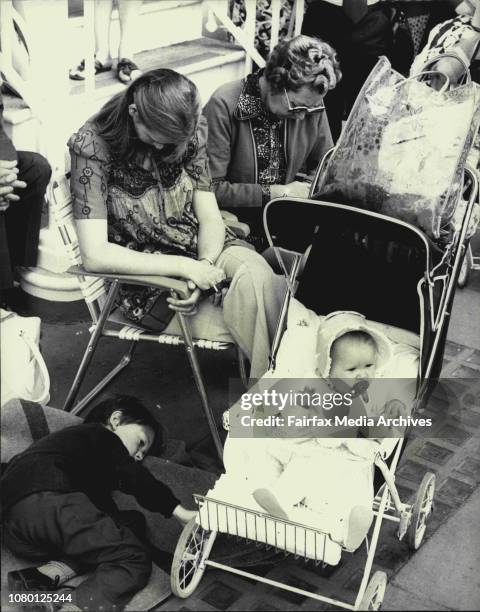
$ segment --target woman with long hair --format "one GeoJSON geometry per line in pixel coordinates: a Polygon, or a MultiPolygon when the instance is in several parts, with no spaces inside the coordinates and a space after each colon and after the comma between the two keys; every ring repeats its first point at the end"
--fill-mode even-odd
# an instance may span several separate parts
{"type": "MultiPolygon", "coordinates": [[[[206,120],[202,116],[197,88],[189,79],[169,69],[156,69],[142,75],[125,90],[113,98],[69,140],[71,156],[71,185],[76,223],[83,262],[88,271],[170,276],[185,279],[192,292],[187,300],[166,299],[171,308],[189,314],[194,312],[204,292],[216,287],[226,278],[232,279],[222,303],[224,319],[229,332],[250,360],[252,377],[262,376],[267,367],[269,347],[284,289],[284,279],[274,274],[266,261],[225,227],[212,189],[206,148],[207,134],[206,120]]],[[[146,328],[160,331],[165,325],[165,304],[157,289],[125,285],[120,291],[121,309],[126,318],[146,328]]],[[[200,315],[193,322],[203,324],[200,315]]]]}

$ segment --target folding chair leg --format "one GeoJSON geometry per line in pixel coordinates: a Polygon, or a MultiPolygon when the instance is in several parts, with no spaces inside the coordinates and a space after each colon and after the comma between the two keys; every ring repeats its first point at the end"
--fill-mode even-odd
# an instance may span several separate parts
{"type": "Polygon", "coordinates": [[[137,341],[132,341],[129,348],[115,367],[80,401],[75,406],[71,411],[72,414],[76,415],[80,413],[86,405],[96,397],[111,381],[115,376],[127,366],[129,365],[132,359],[133,353],[137,345],[137,341]]]}
{"type": "Polygon", "coordinates": [[[104,306],[96,324],[93,332],[90,337],[87,347],[85,351],[79,368],[77,372],[64,404],[63,410],[70,411],[72,405],[77,395],[100,339],[102,335],[104,326],[114,302],[115,298],[117,294],[119,285],[118,281],[113,281],[110,287],[108,295],[104,306]]]}
{"type": "Polygon", "coordinates": [[[194,344],[191,335],[189,327],[184,315],[177,312],[177,315],[185,344],[185,348],[191,367],[197,388],[199,392],[202,405],[215,446],[216,450],[221,462],[223,463],[223,447],[213,413],[209,403],[194,344]]]}

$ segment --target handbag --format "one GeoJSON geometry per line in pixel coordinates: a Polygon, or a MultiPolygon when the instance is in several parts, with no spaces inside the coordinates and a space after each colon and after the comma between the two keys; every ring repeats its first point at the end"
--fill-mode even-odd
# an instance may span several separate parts
{"type": "Polygon", "coordinates": [[[23,317],[15,313],[0,309],[1,355],[1,403],[2,407],[9,399],[16,398],[26,400],[45,405],[49,402],[50,379],[47,367],[39,349],[40,330],[41,322],[38,317],[23,317]]]}
{"type": "Polygon", "coordinates": [[[448,91],[448,78],[439,92],[419,80],[429,75],[425,72],[406,79],[392,68],[387,58],[382,57],[372,71],[359,94],[335,149],[319,182],[316,198],[375,211],[407,222],[421,229],[431,238],[438,239],[452,232],[451,221],[461,194],[464,166],[480,122],[480,87],[472,82],[467,71],[467,83],[448,91]]]}

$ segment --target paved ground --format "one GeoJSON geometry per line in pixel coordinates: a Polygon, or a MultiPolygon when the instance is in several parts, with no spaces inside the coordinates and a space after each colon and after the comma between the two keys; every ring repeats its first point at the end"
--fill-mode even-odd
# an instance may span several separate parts
{"type": "MultiPolygon", "coordinates": [[[[475,273],[468,288],[457,292],[444,362],[444,376],[454,380],[437,391],[427,410],[427,414],[439,418],[450,404],[449,417],[440,423],[435,438],[417,438],[409,444],[399,467],[397,483],[403,500],[411,499],[424,473],[431,469],[437,476],[436,510],[431,518],[423,548],[413,555],[404,542],[399,542],[390,523],[383,528],[374,568],[387,571],[389,583],[384,609],[467,610],[480,608],[478,569],[478,519],[480,507],[480,288],[480,273],[475,273]]],[[[202,451],[209,447],[208,434],[185,358],[181,350],[149,346],[138,349],[134,362],[122,377],[112,383],[109,392],[140,393],[146,401],[159,405],[171,436],[185,441],[194,459],[205,465],[209,462],[202,451]]],[[[326,610],[323,604],[218,571],[209,571],[192,597],[187,602],[170,598],[156,610],[326,610]]],[[[88,329],[84,308],[70,309],[70,324],[50,306],[47,311],[37,302],[32,308],[44,317],[42,348],[52,377],[51,405],[61,407],[87,341],[88,329]]],[[[275,566],[268,576],[300,587],[353,601],[355,589],[359,583],[365,556],[361,551],[345,557],[327,579],[318,568],[289,558],[275,566]]],[[[235,354],[228,353],[202,354],[201,360],[213,407],[218,416],[227,407],[228,379],[237,376],[235,354]]],[[[105,372],[119,356],[115,343],[107,339],[100,348],[88,384],[105,372]]]]}
{"type": "Polygon", "coordinates": [[[478,487],[465,504],[444,523],[439,528],[434,537],[421,548],[393,579],[388,589],[384,603],[384,609],[389,610],[415,609],[420,610],[478,610],[480,606],[480,583],[479,579],[480,549],[478,538],[478,530],[480,503],[480,491],[478,487]],[[458,557],[461,550],[461,561],[458,557]]]}

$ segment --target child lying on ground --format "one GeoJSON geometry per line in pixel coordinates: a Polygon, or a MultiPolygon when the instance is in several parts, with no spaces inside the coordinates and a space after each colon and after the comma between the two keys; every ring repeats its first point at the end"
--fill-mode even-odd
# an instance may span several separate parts
{"type": "MultiPolygon", "coordinates": [[[[159,424],[144,406],[134,398],[124,396],[102,402],[93,410],[99,422],[90,422],[66,428],[42,438],[10,461],[1,479],[4,526],[4,541],[13,552],[24,557],[58,560],[8,573],[10,591],[54,591],[77,574],[94,571],[74,592],[74,604],[65,604],[63,610],[121,610],[136,592],[145,586],[151,573],[151,559],[162,559],[162,553],[145,543],[143,514],[135,511],[119,512],[111,496],[114,489],[134,496],[143,507],[168,517],[173,515],[184,524],[196,514],[185,509],[167,486],[158,480],[140,463],[161,436],[159,424]]],[[[166,563],[169,556],[163,553],[166,563]]]]}
{"type": "MultiPolygon", "coordinates": [[[[355,550],[360,544],[369,528],[373,515],[364,487],[356,487],[356,466],[362,457],[374,457],[378,447],[378,440],[341,437],[319,438],[310,433],[309,437],[290,439],[278,439],[268,442],[267,451],[271,461],[270,474],[276,474],[268,485],[254,490],[253,496],[257,503],[274,516],[286,519],[290,518],[287,510],[300,503],[317,508],[328,503],[332,512],[341,512],[344,507],[350,507],[343,544],[347,550],[355,550]],[[352,506],[352,498],[357,503],[352,506]]],[[[355,313],[333,313],[326,318],[320,327],[317,345],[317,368],[308,378],[319,377],[325,390],[344,392],[357,388],[370,412],[363,410],[365,416],[378,416],[382,414],[391,418],[408,415],[405,404],[395,399],[378,406],[368,388],[380,371],[386,372],[391,354],[390,342],[383,334],[368,328],[363,317],[355,313]]],[[[362,411],[352,405],[349,409],[350,417],[356,409],[357,417],[362,411]]],[[[351,433],[344,430],[340,435],[351,433]]]]}

